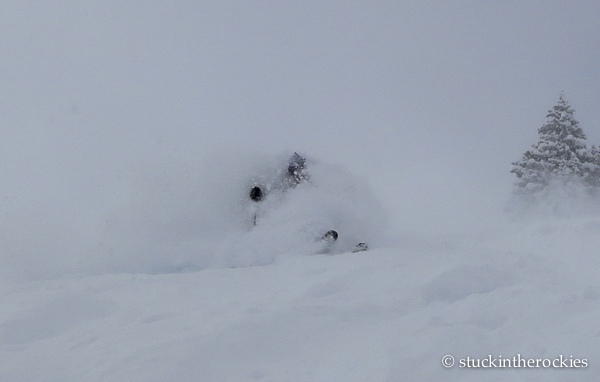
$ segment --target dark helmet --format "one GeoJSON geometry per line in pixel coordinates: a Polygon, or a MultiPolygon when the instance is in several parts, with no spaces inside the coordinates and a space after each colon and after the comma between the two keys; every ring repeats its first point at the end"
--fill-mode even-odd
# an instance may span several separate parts
{"type": "Polygon", "coordinates": [[[252,188],[249,195],[250,199],[256,202],[258,202],[262,200],[263,198],[263,193],[261,188],[257,186],[256,186],[252,188]]]}

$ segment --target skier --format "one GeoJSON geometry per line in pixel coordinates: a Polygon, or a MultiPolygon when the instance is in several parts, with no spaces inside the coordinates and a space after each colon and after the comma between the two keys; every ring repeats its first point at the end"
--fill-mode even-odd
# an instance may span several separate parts
{"type": "MultiPolygon", "coordinates": [[[[306,159],[295,151],[288,161],[287,170],[283,178],[280,182],[284,192],[285,191],[294,188],[301,183],[308,181],[309,177],[306,171],[306,159]]],[[[260,186],[256,185],[251,188],[249,195],[250,199],[257,204],[263,200],[265,195],[260,186]]],[[[319,239],[322,241],[331,244],[337,240],[339,235],[336,230],[329,230],[319,239]]],[[[368,249],[367,243],[361,242],[354,248],[353,252],[364,251],[368,249]]],[[[257,217],[258,211],[255,210],[253,222],[256,227],[257,221],[257,217]]]]}

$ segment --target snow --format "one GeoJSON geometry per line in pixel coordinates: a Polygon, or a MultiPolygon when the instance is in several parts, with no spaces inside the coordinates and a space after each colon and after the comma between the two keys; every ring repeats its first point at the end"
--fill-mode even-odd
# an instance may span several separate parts
{"type": "Polygon", "coordinates": [[[599,278],[600,216],[595,214],[510,220],[473,231],[462,227],[451,233],[432,230],[407,230],[411,223],[388,218],[389,205],[411,201],[381,200],[366,181],[350,170],[309,158],[310,182],[284,192],[270,191],[256,227],[252,227],[245,192],[253,181],[274,182],[288,154],[221,153],[201,162],[178,162],[149,166],[130,182],[129,191],[92,227],[80,227],[88,243],[49,247],[43,236],[38,243],[5,246],[0,313],[0,381],[483,381],[597,381],[600,334],[600,283],[599,278]],[[553,359],[561,356],[588,360],[588,368],[459,369],[458,359],[495,357],[510,358],[519,354],[524,358],[553,359]],[[340,231],[340,242],[327,253],[319,254],[318,232],[332,228],[340,231]],[[352,243],[368,240],[371,250],[351,254],[352,243]],[[458,361],[452,369],[443,368],[441,358],[450,353],[458,361]],[[19,250],[27,252],[27,259],[18,259],[19,250]]]}

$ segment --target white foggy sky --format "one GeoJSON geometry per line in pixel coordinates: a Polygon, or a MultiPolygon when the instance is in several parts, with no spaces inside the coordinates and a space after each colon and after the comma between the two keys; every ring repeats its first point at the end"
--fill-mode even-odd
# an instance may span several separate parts
{"type": "Polygon", "coordinates": [[[0,145],[4,211],[40,204],[60,209],[108,201],[119,194],[121,169],[139,162],[192,157],[207,150],[242,148],[268,151],[297,150],[333,163],[345,163],[370,180],[384,197],[414,206],[400,211],[415,218],[426,205],[442,219],[450,219],[475,198],[484,201],[487,192],[498,201],[514,180],[509,167],[534,142],[547,111],[564,91],[591,143],[600,143],[600,1],[313,1],[291,2],[259,1],[4,1],[0,7],[0,85],[3,140],[0,145]],[[458,205],[457,210],[440,211],[447,205],[458,205]]]}

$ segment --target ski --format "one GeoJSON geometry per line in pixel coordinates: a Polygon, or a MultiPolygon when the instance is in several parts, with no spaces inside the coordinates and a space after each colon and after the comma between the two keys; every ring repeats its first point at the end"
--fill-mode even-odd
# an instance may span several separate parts
{"type": "Polygon", "coordinates": [[[368,250],[368,246],[367,243],[363,242],[361,242],[356,245],[356,246],[352,251],[352,253],[360,252],[368,250]]]}

